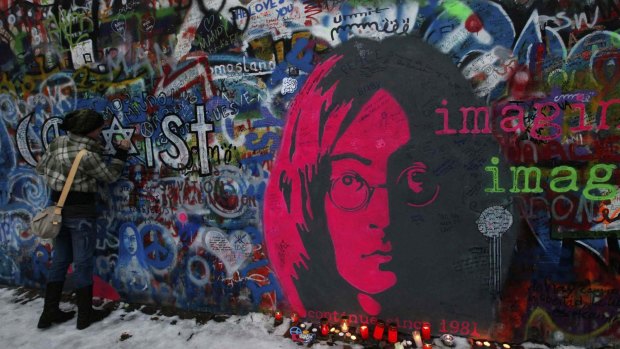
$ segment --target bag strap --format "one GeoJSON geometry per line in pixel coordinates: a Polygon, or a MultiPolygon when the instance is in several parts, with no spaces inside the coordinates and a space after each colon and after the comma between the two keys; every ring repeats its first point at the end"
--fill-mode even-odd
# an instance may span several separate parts
{"type": "Polygon", "coordinates": [[[64,186],[59,200],[56,205],[56,210],[60,210],[63,206],[65,202],[69,192],[72,183],[76,173],[79,166],[80,161],[87,151],[86,149],[81,149],[78,153],[73,163],[64,186]]]}

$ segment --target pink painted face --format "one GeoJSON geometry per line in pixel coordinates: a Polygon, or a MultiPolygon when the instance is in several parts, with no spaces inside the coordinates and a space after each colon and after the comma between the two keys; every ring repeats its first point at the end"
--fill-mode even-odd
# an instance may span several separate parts
{"type": "Polygon", "coordinates": [[[380,90],[364,105],[360,112],[335,145],[331,158],[332,170],[329,193],[325,198],[325,205],[328,228],[334,245],[337,268],[342,277],[359,290],[371,294],[379,293],[395,285],[397,279],[395,273],[381,269],[382,265],[390,261],[392,246],[385,233],[385,229],[389,224],[388,192],[386,188],[388,159],[390,155],[409,141],[410,134],[407,116],[395,99],[384,90],[380,90]]]}

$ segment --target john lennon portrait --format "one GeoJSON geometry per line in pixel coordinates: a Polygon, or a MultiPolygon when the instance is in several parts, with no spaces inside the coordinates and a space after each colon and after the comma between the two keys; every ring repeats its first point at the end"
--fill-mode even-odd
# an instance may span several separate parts
{"type": "MultiPolygon", "coordinates": [[[[318,64],[289,108],[281,146],[267,188],[264,211],[265,239],[270,259],[291,308],[305,316],[331,311],[399,319],[399,326],[407,327],[404,321],[419,313],[417,320],[475,321],[481,329],[490,325],[497,314],[496,306],[507,271],[519,224],[510,222],[495,240],[484,233],[484,224],[494,224],[494,218],[480,226],[485,219],[484,209],[497,208],[510,220],[514,205],[506,195],[486,192],[492,178],[484,169],[499,151],[493,136],[476,129],[484,122],[475,115],[461,118],[464,108],[483,105],[472,92],[472,88],[449,58],[415,37],[399,37],[377,42],[365,39],[353,39],[336,48],[318,64]],[[446,115],[455,116],[449,120],[459,132],[444,134],[446,115]]],[[[505,167],[496,166],[502,176],[505,167]]]]}

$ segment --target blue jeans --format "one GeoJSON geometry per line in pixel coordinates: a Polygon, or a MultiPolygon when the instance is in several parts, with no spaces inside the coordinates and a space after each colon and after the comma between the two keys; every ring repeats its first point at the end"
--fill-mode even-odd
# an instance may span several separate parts
{"type": "Polygon", "coordinates": [[[62,225],[59,235],[55,238],[54,247],[54,252],[51,269],[48,274],[48,282],[60,282],[64,281],[69,266],[73,261],[73,268],[75,280],[74,284],[76,288],[80,288],[92,285],[93,281],[94,257],[96,237],[96,218],[63,218],[62,225]]]}

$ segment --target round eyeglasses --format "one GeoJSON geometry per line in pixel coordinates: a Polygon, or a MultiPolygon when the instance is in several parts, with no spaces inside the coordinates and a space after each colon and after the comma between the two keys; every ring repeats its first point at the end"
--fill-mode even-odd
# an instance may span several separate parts
{"type": "MultiPolygon", "coordinates": [[[[348,171],[341,175],[331,180],[330,190],[328,194],[331,201],[335,206],[344,211],[356,211],[365,208],[371,200],[372,196],[377,188],[386,188],[387,184],[370,185],[361,175],[354,171],[348,171]]],[[[438,196],[440,187],[436,182],[436,178],[427,172],[426,164],[417,162],[401,172],[396,181],[396,190],[408,206],[417,207],[423,207],[428,205],[435,201],[438,196]]]]}
{"type": "Polygon", "coordinates": [[[330,199],[335,206],[344,211],[356,211],[365,207],[370,200],[376,188],[386,188],[385,184],[372,186],[360,175],[352,170],[339,177],[332,179],[329,194],[330,199]]]}

